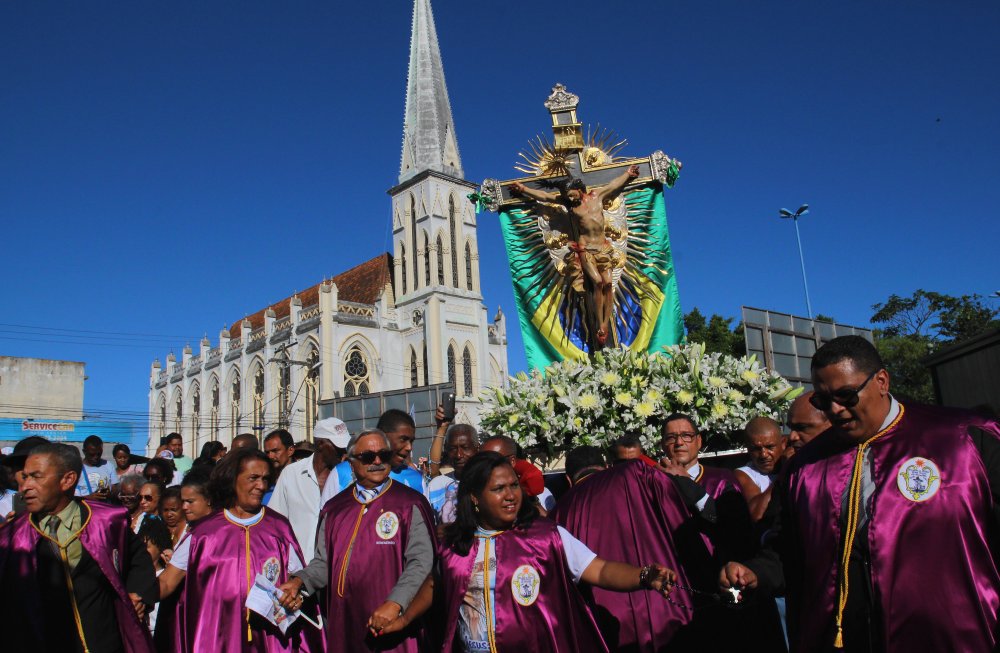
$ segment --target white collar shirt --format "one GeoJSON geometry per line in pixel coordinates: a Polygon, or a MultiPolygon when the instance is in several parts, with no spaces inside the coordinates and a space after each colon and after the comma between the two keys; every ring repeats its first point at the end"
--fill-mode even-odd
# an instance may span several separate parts
{"type": "Polygon", "coordinates": [[[285,516],[289,521],[299,543],[306,561],[312,560],[314,554],[316,533],[321,507],[320,501],[321,491],[318,478],[313,466],[313,458],[311,456],[302,460],[291,463],[283,469],[268,504],[268,508],[285,516]]]}

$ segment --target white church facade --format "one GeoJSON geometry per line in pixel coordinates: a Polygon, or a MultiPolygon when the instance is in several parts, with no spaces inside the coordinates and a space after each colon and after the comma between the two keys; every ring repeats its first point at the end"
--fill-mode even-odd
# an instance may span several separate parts
{"type": "Polygon", "coordinates": [[[506,324],[501,311],[491,318],[481,296],[476,214],[466,196],[478,187],[464,178],[434,23],[429,0],[415,0],[399,183],[390,190],[393,249],[252,314],[220,332],[217,347],[204,338],[196,352],[187,346],[179,359],[171,353],[164,364],[152,363],[149,384],[149,450],[154,450],[166,433],[181,432],[187,455],[196,455],[205,441],[218,440],[227,444],[240,432],[266,433],[278,427],[290,430],[296,440],[311,440],[320,401],[449,382],[455,385],[459,420],[478,424],[479,394],[486,387],[504,383],[508,374],[506,324]]]}

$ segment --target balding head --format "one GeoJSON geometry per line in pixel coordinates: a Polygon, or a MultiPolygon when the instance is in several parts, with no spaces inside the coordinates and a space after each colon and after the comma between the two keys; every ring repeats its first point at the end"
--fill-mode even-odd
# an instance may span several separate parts
{"type": "Polygon", "coordinates": [[[747,438],[762,435],[781,435],[781,428],[779,423],[770,417],[762,416],[751,419],[746,425],[745,430],[747,438]]]}
{"type": "Polygon", "coordinates": [[[747,448],[754,467],[762,474],[774,474],[783,456],[788,442],[781,432],[780,425],[774,420],[768,417],[760,416],[749,421],[745,429],[747,448]]]}
{"type": "Polygon", "coordinates": [[[233,451],[243,448],[259,449],[259,443],[256,436],[250,433],[244,433],[238,435],[232,440],[231,447],[233,451]]]}
{"type": "Polygon", "coordinates": [[[517,445],[515,441],[508,436],[500,435],[495,435],[484,440],[480,447],[479,451],[493,451],[508,458],[512,458],[516,456],[517,450],[517,445]]]}
{"type": "Polygon", "coordinates": [[[794,399],[789,410],[787,425],[789,429],[789,443],[795,450],[800,448],[831,426],[826,414],[812,406],[809,400],[813,393],[811,390],[794,399]]]}

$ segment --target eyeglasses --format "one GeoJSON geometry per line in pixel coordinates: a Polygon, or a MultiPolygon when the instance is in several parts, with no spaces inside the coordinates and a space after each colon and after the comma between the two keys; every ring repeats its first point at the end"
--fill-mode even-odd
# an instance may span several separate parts
{"type": "Polygon", "coordinates": [[[120,494],[119,499],[123,501],[132,501],[138,499],[140,495],[132,494],[120,494]]]}
{"type": "Polygon", "coordinates": [[[682,432],[680,433],[674,433],[665,435],[662,440],[666,444],[672,444],[679,441],[686,443],[691,443],[698,434],[693,432],[682,432]]]}
{"type": "Polygon", "coordinates": [[[366,465],[370,465],[376,462],[376,460],[383,463],[390,463],[393,455],[393,452],[389,450],[381,450],[383,451],[374,452],[368,451],[352,455],[353,458],[366,465]]]}
{"type": "Polygon", "coordinates": [[[854,389],[847,388],[838,390],[833,393],[826,393],[814,392],[809,399],[810,404],[818,410],[823,411],[828,411],[834,402],[845,408],[851,408],[858,404],[860,400],[860,393],[871,380],[881,370],[877,369],[866,378],[864,382],[854,389]]]}
{"type": "Polygon", "coordinates": [[[154,500],[154,495],[142,494],[138,496],[141,501],[153,502],[152,501],[154,500]]]}

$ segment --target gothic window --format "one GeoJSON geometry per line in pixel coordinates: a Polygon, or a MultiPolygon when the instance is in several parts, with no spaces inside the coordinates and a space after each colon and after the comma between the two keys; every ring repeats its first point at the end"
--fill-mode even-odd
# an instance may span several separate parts
{"type": "Polygon", "coordinates": [[[345,373],[344,396],[354,396],[362,394],[366,394],[370,392],[370,380],[369,367],[366,358],[358,346],[354,346],[348,354],[345,366],[345,373]]]}
{"type": "Polygon", "coordinates": [[[164,437],[166,433],[166,405],[165,396],[161,395],[160,399],[159,420],[158,428],[160,438],[164,437]]]}
{"type": "Polygon", "coordinates": [[[407,290],[407,269],[406,252],[405,245],[401,245],[400,252],[401,250],[401,280],[402,290],[401,294],[406,294],[407,290]]]}
{"type": "Polygon", "coordinates": [[[183,408],[182,399],[178,393],[175,403],[175,422],[174,431],[180,433],[182,429],[183,408]]]}
{"type": "Polygon", "coordinates": [[[317,420],[318,414],[319,385],[320,381],[319,370],[319,355],[317,349],[312,349],[306,358],[307,366],[305,382],[306,404],[305,408],[306,412],[306,441],[313,441],[314,435],[314,427],[317,420]]]}
{"type": "Polygon", "coordinates": [[[200,422],[201,402],[200,388],[196,387],[193,394],[192,403],[192,413],[191,417],[192,435],[192,442],[194,442],[196,447],[198,442],[200,422]]]}
{"type": "Polygon", "coordinates": [[[265,391],[264,380],[264,371],[262,366],[258,366],[253,377],[253,426],[257,435],[264,429],[264,420],[265,405],[264,395],[265,391]]]}
{"type": "Polygon", "coordinates": [[[456,380],[456,360],[454,347],[450,344],[447,351],[447,362],[448,380],[450,384],[455,384],[456,380]]]}
{"type": "Polygon", "coordinates": [[[443,286],[445,282],[444,263],[444,254],[441,237],[439,235],[436,242],[437,254],[437,268],[438,284],[443,286]]]}
{"type": "Polygon", "coordinates": [[[469,349],[467,346],[464,350],[462,360],[463,369],[464,395],[467,396],[472,396],[473,392],[472,356],[469,349]]]}
{"type": "Polygon", "coordinates": [[[457,251],[457,236],[456,209],[454,196],[450,196],[448,209],[449,211],[450,237],[450,247],[452,270],[452,284],[455,288],[459,288],[459,276],[457,251]]]}
{"type": "Polygon", "coordinates": [[[410,194],[410,214],[412,254],[414,269],[413,280],[413,289],[416,290],[419,284],[419,261],[417,241],[417,222],[415,198],[410,194]]]}
{"type": "Polygon", "coordinates": [[[468,290],[473,290],[473,279],[472,264],[471,247],[469,243],[466,243],[465,250],[466,285],[468,290]]]}
{"type": "Polygon", "coordinates": [[[429,385],[429,363],[427,355],[427,345],[426,340],[423,343],[423,361],[424,365],[423,370],[423,382],[424,386],[429,385]]]}
{"type": "Polygon", "coordinates": [[[231,389],[230,413],[231,439],[238,435],[241,424],[240,410],[241,384],[239,375],[237,373],[234,377],[231,389]]]}
{"type": "Polygon", "coordinates": [[[210,423],[211,439],[217,440],[219,436],[220,398],[220,390],[217,378],[213,383],[211,393],[211,419],[210,423]]]}
{"type": "Polygon", "coordinates": [[[417,387],[419,382],[418,375],[418,369],[417,356],[415,350],[411,348],[410,353],[410,387],[417,387]]]}
{"type": "Polygon", "coordinates": [[[431,286],[431,269],[429,237],[425,230],[423,239],[424,249],[424,259],[425,281],[425,286],[431,286]]]}

